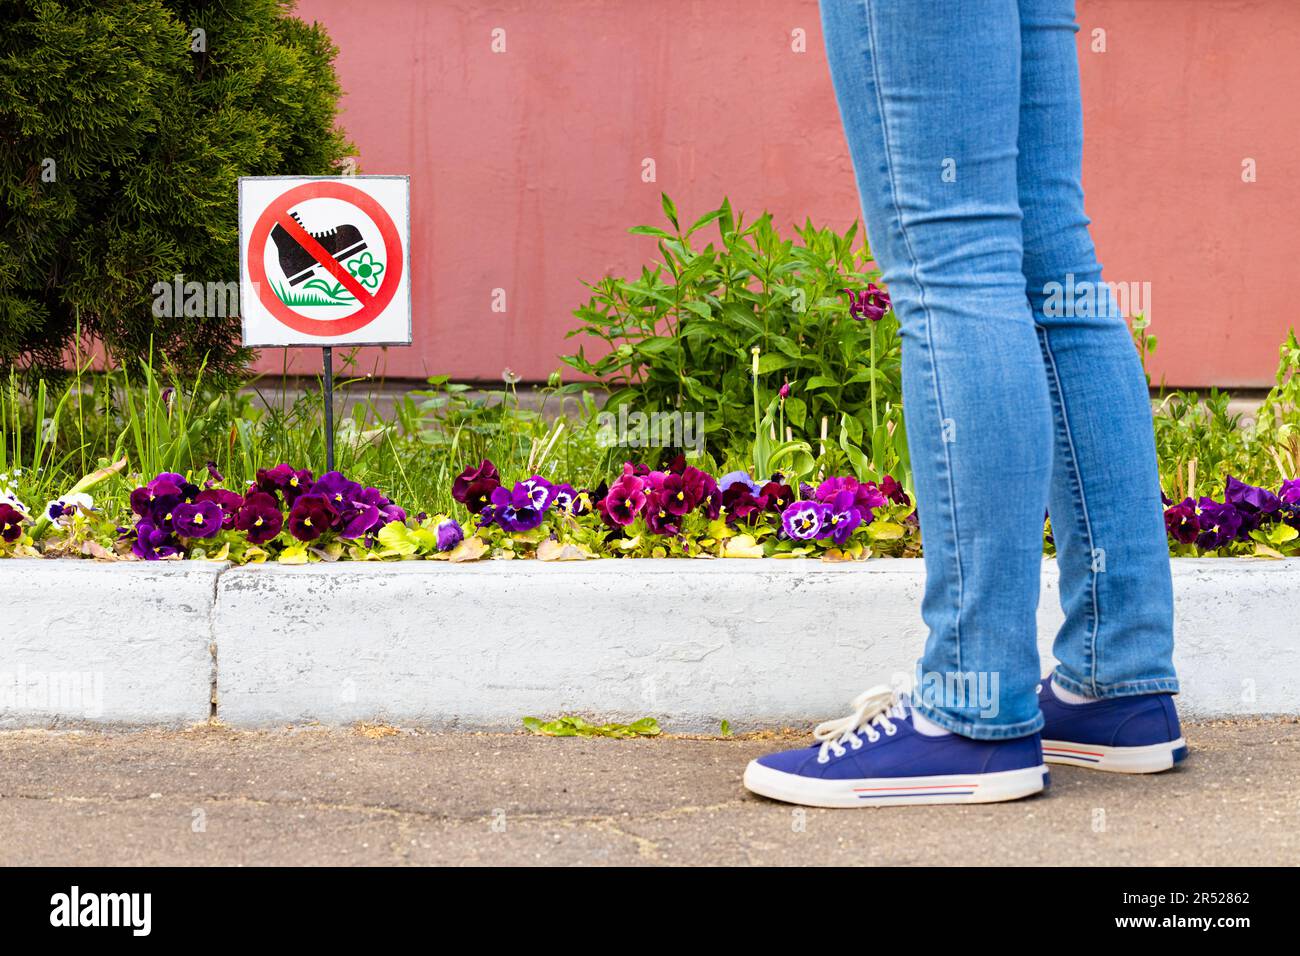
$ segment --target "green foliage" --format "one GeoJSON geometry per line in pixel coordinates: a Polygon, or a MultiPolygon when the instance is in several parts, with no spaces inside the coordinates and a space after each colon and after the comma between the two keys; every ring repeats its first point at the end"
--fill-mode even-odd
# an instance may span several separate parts
{"type": "Polygon", "coordinates": [[[1277,466],[1279,477],[1286,478],[1300,476],[1300,346],[1293,328],[1279,350],[1279,363],[1275,379],[1276,383],[1262,403],[1257,416],[1255,434],[1256,440],[1266,449],[1277,466]]]}
{"type": "Polygon", "coordinates": [[[638,226],[629,231],[655,239],[660,259],[634,279],[606,277],[589,286],[593,297],[573,313],[582,323],[568,335],[582,335],[599,343],[597,357],[589,357],[584,346],[562,360],[612,390],[606,408],[627,404],[647,413],[662,411],[704,412],[707,449],[717,458],[748,459],[756,433],[767,429],[768,442],[819,441],[825,421],[832,434],[844,420],[851,444],[873,458],[873,445],[887,441],[872,434],[901,402],[900,345],[892,312],[878,323],[852,320],[843,288],[859,290],[878,277],[856,224],[843,234],[807,223],[796,231],[797,239],[782,239],[767,213],[746,227],[727,201],[683,228],[673,202],[665,195],[662,201],[669,228],[638,226]],[[786,380],[792,391],[779,410],[785,427],[773,438],[773,423],[761,421],[786,380]],[[697,249],[703,230],[716,227],[718,238],[697,249]],[[757,369],[752,368],[753,349],[758,347],[757,369]]]}
{"type": "Polygon", "coordinates": [[[1161,398],[1155,409],[1154,426],[1162,486],[1171,499],[1221,494],[1225,476],[1230,475],[1248,483],[1273,488],[1281,481],[1300,475],[1300,344],[1293,329],[1280,348],[1275,384],[1261,404],[1253,421],[1246,420],[1242,413],[1229,411],[1230,395],[1213,387],[1204,398],[1196,391],[1176,390],[1161,398]]]}
{"type": "Polygon", "coordinates": [[[1213,494],[1221,490],[1224,475],[1232,474],[1247,481],[1257,477],[1259,462],[1254,461],[1249,435],[1241,426],[1242,414],[1229,412],[1230,394],[1212,387],[1204,398],[1198,392],[1179,390],[1166,395],[1156,407],[1154,422],[1162,486],[1170,497],[1179,500],[1186,495],[1213,494]]]}
{"type": "Polygon", "coordinates": [[[605,737],[623,739],[635,737],[650,737],[659,735],[661,730],[656,720],[649,717],[640,719],[630,724],[608,723],[598,725],[592,724],[579,717],[571,716],[564,716],[546,723],[535,717],[525,717],[523,721],[524,727],[533,734],[557,737],[605,737]]]}
{"type": "Polygon", "coordinates": [[[119,356],[142,356],[154,349],[179,368],[222,376],[238,372],[247,356],[238,346],[238,316],[156,317],[153,286],[183,273],[187,281],[223,283],[238,279],[236,180],[240,175],[329,174],[352,147],[333,127],[339,90],[331,64],[336,51],[322,28],[291,17],[288,4],[274,0],[227,0],[219,4],[181,0],[0,0],[0,236],[0,367],[33,366],[48,374],[62,369],[65,350],[79,328],[119,356]]]}
{"type": "MultiPolygon", "coordinates": [[[[129,490],[161,471],[171,471],[206,479],[209,460],[225,475],[227,488],[243,490],[260,470],[288,461],[322,473],[325,451],[321,395],[318,387],[287,398],[296,388],[288,378],[265,377],[243,391],[200,370],[186,374],[148,350],[140,357],[101,374],[88,372],[89,359],[79,359],[67,378],[56,383],[37,378],[27,390],[14,368],[0,382],[0,496],[9,487],[33,510],[68,491],[88,472],[125,457],[126,466],[95,491],[96,504],[112,519],[129,522],[129,490]]],[[[341,355],[338,395],[350,397],[351,408],[336,424],[336,464],[350,477],[385,490],[412,512],[451,512],[453,479],[466,464],[490,458],[511,474],[544,476],[596,486],[605,476],[608,451],[597,447],[594,401],[588,396],[557,395],[554,388],[543,390],[535,403],[524,405],[512,387],[480,393],[437,376],[425,390],[407,393],[395,400],[380,396],[379,382],[355,368],[355,352],[341,355]]]]}

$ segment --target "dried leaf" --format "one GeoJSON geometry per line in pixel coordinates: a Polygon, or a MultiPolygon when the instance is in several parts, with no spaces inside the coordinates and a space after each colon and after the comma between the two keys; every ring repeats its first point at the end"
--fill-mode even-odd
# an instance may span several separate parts
{"type": "Polygon", "coordinates": [[[468,562],[480,559],[488,550],[487,542],[475,535],[465,539],[450,552],[448,560],[454,563],[468,562]]]}
{"type": "Polygon", "coordinates": [[[591,558],[592,554],[587,549],[572,543],[562,544],[554,539],[549,538],[538,545],[536,555],[538,560],[545,561],[562,561],[585,560],[591,558]]]}
{"type": "Polygon", "coordinates": [[[722,556],[726,558],[760,558],[764,556],[763,547],[757,543],[754,537],[748,534],[740,534],[727,540],[723,548],[722,556]]]}

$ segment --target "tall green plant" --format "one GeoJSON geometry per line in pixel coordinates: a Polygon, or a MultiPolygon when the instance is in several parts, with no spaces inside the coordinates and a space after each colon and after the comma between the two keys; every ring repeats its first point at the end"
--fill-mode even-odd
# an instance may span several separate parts
{"type": "Polygon", "coordinates": [[[823,418],[836,428],[844,421],[850,443],[871,458],[878,443],[870,423],[884,427],[886,406],[900,405],[900,345],[893,313],[875,323],[851,319],[845,289],[861,289],[879,276],[856,224],[843,233],[805,223],[790,240],[782,237],[766,212],[747,227],[727,201],[684,226],[673,201],[665,194],[661,201],[668,227],[636,226],[629,231],[654,240],[659,256],[634,279],[609,276],[590,284],[591,299],[573,312],[581,323],[568,335],[584,337],[596,345],[589,356],[585,344],[562,360],[612,390],[606,408],[628,404],[648,413],[663,411],[704,412],[706,443],[715,458],[749,459],[754,431],[753,400],[766,410],[787,381],[791,389],[781,408],[788,432],[775,440],[813,442],[819,440],[823,418]],[[757,375],[751,369],[751,349],[760,348],[757,375]],[[714,240],[701,239],[716,230],[714,240]]]}

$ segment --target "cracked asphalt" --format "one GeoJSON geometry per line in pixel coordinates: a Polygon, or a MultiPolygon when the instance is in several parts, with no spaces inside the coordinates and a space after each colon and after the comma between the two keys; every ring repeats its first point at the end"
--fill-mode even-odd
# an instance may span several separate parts
{"type": "Polygon", "coordinates": [[[976,806],[802,810],[750,796],[738,782],[746,761],[768,750],[807,742],[803,735],[717,739],[674,737],[627,741],[456,733],[420,733],[372,727],[335,731],[309,728],[247,733],[207,726],[172,732],[17,731],[0,733],[0,865],[309,865],[892,864],[1251,865],[1300,863],[1300,720],[1280,719],[1188,724],[1191,758],[1174,772],[1135,778],[1056,766],[1048,795],[1013,803],[976,806]]]}

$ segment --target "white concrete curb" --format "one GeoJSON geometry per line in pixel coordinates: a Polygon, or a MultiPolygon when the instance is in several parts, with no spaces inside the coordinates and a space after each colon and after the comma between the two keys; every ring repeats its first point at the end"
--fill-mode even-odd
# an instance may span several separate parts
{"type": "Polygon", "coordinates": [[[0,616],[0,726],[51,726],[68,723],[181,725],[209,718],[214,661],[209,648],[216,582],[225,565],[201,562],[101,564],[90,560],[0,560],[0,590],[5,604],[0,616]]]}
{"type": "MultiPolygon", "coordinates": [[[[839,714],[861,688],[910,673],[925,636],[918,609],[924,572],[921,561],[881,560],[848,566],[806,561],[637,561],[348,564],[235,568],[201,562],[142,564],[12,560],[0,562],[6,611],[0,618],[0,726],[42,726],[61,723],[182,724],[209,717],[212,688],[218,691],[217,716],[235,726],[267,726],[316,720],[329,725],[372,719],[429,727],[518,728],[521,717],[579,713],[610,718],[657,717],[668,730],[715,730],[723,718],[739,729],[810,721],[839,714]]],[[[1181,559],[1174,562],[1181,711],[1190,716],[1300,714],[1300,561],[1181,559]]],[[[1054,564],[1045,561],[1039,647],[1047,667],[1051,636],[1060,621],[1054,564]]]]}
{"type": "MultiPolygon", "coordinates": [[[[669,730],[715,730],[723,718],[738,728],[805,722],[839,714],[862,688],[911,671],[925,635],[918,609],[924,573],[921,561],[881,560],[853,566],[804,561],[644,561],[628,562],[348,565],[230,569],[220,577],[214,626],[219,646],[219,716],[234,725],[268,725],[315,720],[332,725],[366,718],[439,727],[517,728],[522,717],[578,712],[612,718],[656,717],[669,730]]],[[[1300,599],[1300,561],[1175,560],[1178,627],[1177,663],[1184,688],[1179,707],[1189,716],[1300,713],[1300,651],[1294,610],[1300,599]]],[[[1051,637],[1060,622],[1054,562],[1046,561],[1039,642],[1046,670],[1051,637]]]]}

